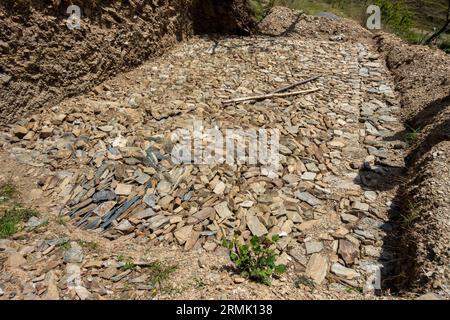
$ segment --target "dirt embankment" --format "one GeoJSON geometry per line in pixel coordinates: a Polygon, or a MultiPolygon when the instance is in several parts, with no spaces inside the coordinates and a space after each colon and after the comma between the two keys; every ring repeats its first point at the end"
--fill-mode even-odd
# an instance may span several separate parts
{"type": "Polygon", "coordinates": [[[77,1],[53,0],[23,0],[19,1],[3,0],[0,4],[0,123],[12,123],[25,114],[43,107],[53,106],[64,98],[85,92],[119,72],[129,69],[142,63],[150,57],[160,54],[175,43],[188,37],[194,33],[210,32],[245,33],[251,31],[252,23],[250,11],[244,0],[229,0],[220,2],[209,0],[178,0],[174,1],[158,0],[115,1],[103,0],[81,0],[77,1]],[[67,9],[72,4],[81,7],[81,21],[79,29],[69,29],[67,25],[67,9]]]}
{"type": "Polygon", "coordinates": [[[400,241],[396,283],[400,289],[408,288],[420,291],[432,290],[450,298],[450,223],[450,200],[448,196],[450,188],[450,56],[441,51],[422,46],[411,46],[392,36],[385,34],[376,38],[379,50],[385,54],[388,67],[395,76],[397,91],[401,94],[402,104],[402,117],[408,128],[403,134],[411,142],[406,162],[409,172],[407,180],[398,196],[402,201],[402,223],[403,231],[400,241]]]}
{"type": "Polygon", "coordinates": [[[276,6],[271,9],[266,17],[258,26],[259,33],[269,36],[290,36],[305,39],[328,40],[340,42],[353,42],[351,43],[361,42],[365,43],[372,42],[371,36],[371,32],[363,27],[355,21],[339,17],[333,18],[313,16],[308,15],[301,11],[288,9],[290,8],[276,6]]]}

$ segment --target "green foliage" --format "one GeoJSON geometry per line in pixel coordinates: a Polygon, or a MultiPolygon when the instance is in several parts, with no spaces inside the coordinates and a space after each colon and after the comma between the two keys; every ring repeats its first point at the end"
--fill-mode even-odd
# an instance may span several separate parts
{"type": "Polygon", "coordinates": [[[125,271],[129,270],[133,270],[137,267],[133,260],[129,257],[123,256],[124,255],[119,255],[117,259],[119,259],[117,260],[124,263],[124,265],[120,268],[125,271]]]}
{"type": "Polygon", "coordinates": [[[223,245],[226,248],[230,250],[230,258],[242,276],[256,282],[262,283],[267,285],[271,284],[272,275],[284,273],[287,269],[285,265],[276,265],[275,262],[276,259],[275,252],[269,248],[279,240],[279,236],[275,235],[271,239],[254,236],[250,239],[250,244],[241,244],[236,238],[232,241],[224,240],[223,245]]]}
{"type": "Polygon", "coordinates": [[[123,267],[121,268],[126,271],[128,270],[132,270],[136,269],[136,266],[134,262],[130,260],[126,261],[125,262],[125,263],[123,267]]]}
{"type": "Polygon", "coordinates": [[[390,0],[375,0],[374,4],[379,6],[381,10],[381,15],[383,23],[390,29],[395,32],[403,35],[409,32],[414,25],[414,17],[412,13],[409,9],[405,1],[403,0],[394,1],[390,0]]]}
{"type": "Polygon", "coordinates": [[[5,238],[13,235],[19,231],[18,224],[27,220],[33,216],[37,216],[40,214],[36,210],[25,208],[19,206],[15,206],[6,210],[0,218],[0,238],[5,238]]]}
{"type": "MultiPolygon", "coordinates": [[[[285,6],[293,9],[302,10],[308,14],[315,15],[321,12],[332,12],[339,16],[350,18],[360,23],[365,27],[368,16],[366,10],[369,5],[374,4],[380,6],[383,29],[395,33],[408,42],[414,44],[422,44],[433,32],[433,28],[441,28],[446,20],[446,15],[448,8],[448,4],[447,0],[421,0],[419,1],[411,0],[307,0],[275,0],[275,5],[285,6]]],[[[442,33],[435,43],[445,52],[450,53],[450,34],[442,33]]]]}
{"type": "Polygon", "coordinates": [[[264,19],[264,18],[269,10],[274,6],[275,0],[250,0],[250,3],[255,13],[256,20],[259,22],[264,19]]]}
{"type": "Polygon", "coordinates": [[[417,207],[417,206],[410,202],[409,201],[407,210],[406,211],[401,217],[401,223],[402,227],[406,229],[410,229],[413,225],[420,217],[420,211],[417,207]]]}
{"type": "Polygon", "coordinates": [[[158,286],[156,287],[162,288],[165,281],[169,279],[170,275],[176,271],[178,267],[177,265],[163,265],[160,261],[156,261],[152,263],[147,267],[150,269],[150,284],[153,286],[158,286]]]}
{"type": "Polygon", "coordinates": [[[418,137],[420,133],[420,128],[416,129],[413,128],[408,126],[408,131],[405,136],[406,141],[410,144],[413,144],[416,140],[417,142],[418,137]]]}
{"type": "Polygon", "coordinates": [[[340,4],[328,3],[328,1],[301,0],[276,0],[274,5],[278,5],[287,7],[298,10],[301,10],[308,14],[313,15],[326,11],[327,12],[332,12],[339,15],[348,16],[344,9],[351,8],[348,6],[345,7],[340,4]]]}
{"type": "Polygon", "coordinates": [[[176,265],[166,265],[158,261],[153,262],[148,264],[137,264],[129,257],[124,256],[120,255],[117,257],[118,261],[122,262],[125,264],[120,268],[124,271],[137,269],[139,267],[144,269],[149,270],[150,278],[149,283],[153,288],[163,289],[164,282],[168,280],[171,274],[177,270],[178,266],[176,265]]]}
{"type": "Polygon", "coordinates": [[[0,186],[0,203],[6,202],[6,201],[10,200],[13,195],[17,192],[16,188],[12,183],[8,182],[3,184],[0,186]]]}
{"type": "Polygon", "coordinates": [[[256,20],[259,22],[260,21],[263,19],[263,15],[264,11],[260,0],[251,0],[250,3],[254,11],[256,20]]]}
{"type": "Polygon", "coordinates": [[[71,247],[70,241],[65,239],[64,240],[60,242],[57,246],[57,247],[61,248],[65,251],[69,250],[71,247]]]}
{"type": "Polygon", "coordinates": [[[194,287],[197,289],[202,289],[206,287],[207,286],[205,282],[200,278],[194,278],[194,287]]]}
{"type": "Polygon", "coordinates": [[[435,28],[439,28],[444,25],[446,19],[446,15],[448,7],[448,0],[407,0],[408,6],[415,14],[418,25],[421,29],[431,31],[435,28]]]}
{"type": "Polygon", "coordinates": [[[419,32],[414,29],[411,29],[403,34],[403,39],[407,41],[408,43],[413,44],[422,44],[425,40],[427,38],[427,34],[424,32],[419,32]]]}
{"type": "Polygon", "coordinates": [[[123,255],[118,255],[117,258],[118,261],[123,262],[130,259],[130,258],[123,255]]]}

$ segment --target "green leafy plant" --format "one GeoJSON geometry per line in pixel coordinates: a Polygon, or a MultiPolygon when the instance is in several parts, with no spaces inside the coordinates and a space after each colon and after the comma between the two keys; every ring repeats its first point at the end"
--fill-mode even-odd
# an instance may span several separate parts
{"type": "Polygon", "coordinates": [[[401,215],[401,223],[403,227],[403,228],[407,229],[411,228],[414,224],[420,217],[420,211],[414,203],[409,202],[405,213],[401,215]]]}
{"type": "Polygon", "coordinates": [[[15,206],[11,208],[4,211],[4,215],[0,217],[0,238],[10,237],[20,230],[19,229],[18,224],[27,220],[33,216],[37,216],[40,214],[36,210],[25,208],[19,206],[15,206]]]}
{"type": "Polygon", "coordinates": [[[350,2],[350,0],[339,1],[325,0],[321,1],[313,0],[276,0],[274,5],[281,6],[285,6],[297,10],[301,10],[310,15],[315,15],[321,12],[332,12],[338,15],[345,16],[350,16],[350,14],[354,9],[353,3],[350,2]]]}
{"type": "Polygon", "coordinates": [[[347,293],[357,293],[362,294],[364,291],[365,290],[361,287],[347,287],[346,290],[347,293]]]}
{"type": "Polygon", "coordinates": [[[250,244],[241,244],[236,238],[231,241],[224,239],[223,246],[230,250],[230,258],[241,275],[242,276],[256,282],[270,285],[273,274],[280,274],[286,272],[287,269],[285,265],[276,265],[275,261],[276,257],[275,253],[270,247],[278,241],[280,236],[274,235],[271,239],[254,236],[250,239],[250,244]]]}
{"type": "Polygon", "coordinates": [[[444,40],[446,41],[442,41],[439,45],[439,48],[446,52],[446,53],[450,54],[450,41],[448,40],[444,40]]]}
{"type": "Polygon", "coordinates": [[[136,266],[134,262],[130,260],[126,261],[125,262],[125,263],[123,267],[121,268],[126,271],[128,270],[132,270],[136,269],[136,266]]]}
{"type": "Polygon", "coordinates": [[[410,144],[413,144],[416,140],[417,142],[418,137],[420,133],[420,128],[416,129],[413,128],[408,126],[409,132],[406,133],[405,137],[406,141],[410,144]]]}
{"type": "Polygon", "coordinates": [[[408,33],[415,23],[413,13],[409,9],[405,1],[403,0],[394,1],[388,0],[375,0],[374,4],[379,6],[381,10],[381,14],[383,18],[384,24],[388,25],[388,28],[397,33],[403,35],[406,33],[408,33]]]}
{"type": "Polygon", "coordinates": [[[64,240],[61,241],[57,246],[57,247],[62,248],[63,251],[66,251],[70,249],[71,247],[71,245],[69,240],[64,239],[64,240]]]}
{"type": "Polygon", "coordinates": [[[123,255],[118,255],[117,258],[118,261],[123,262],[129,259],[131,259],[123,255]]]}

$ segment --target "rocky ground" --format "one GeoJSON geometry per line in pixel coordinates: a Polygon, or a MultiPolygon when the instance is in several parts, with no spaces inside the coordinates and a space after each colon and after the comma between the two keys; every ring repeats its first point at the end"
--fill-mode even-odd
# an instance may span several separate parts
{"type": "MultiPolygon", "coordinates": [[[[399,187],[406,179],[403,160],[408,147],[401,133],[406,130],[395,114],[400,114],[401,99],[395,91],[394,79],[370,37],[355,42],[344,32],[318,30],[319,37],[306,37],[295,26],[280,38],[269,34],[249,37],[198,37],[179,45],[161,57],[103,83],[88,94],[66,100],[9,126],[1,135],[3,166],[0,173],[3,182],[11,181],[22,192],[1,204],[7,207],[16,202],[38,209],[40,215],[23,221],[21,231],[0,242],[0,299],[146,299],[150,298],[295,299],[391,299],[391,275],[395,267],[395,248],[399,225],[391,216],[402,208],[397,195],[399,187]],[[170,157],[175,142],[172,135],[177,129],[190,127],[195,120],[201,120],[205,128],[231,129],[244,128],[278,129],[280,133],[280,169],[272,170],[257,165],[237,164],[175,164],[170,157]],[[237,231],[242,242],[253,235],[264,236],[279,234],[281,238],[276,247],[278,262],[288,264],[288,271],[275,280],[271,287],[249,282],[234,273],[226,251],[221,245],[223,239],[232,237],[237,231]],[[321,77],[302,86],[299,90],[318,89],[307,93],[248,102],[224,104],[224,100],[265,93],[315,75],[321,77]],[[376,284],[381,278],[381,290],[376,284]]],[[[309,18],[311,25],[320,25],[320,18],[309,18]]],[[[355,34],[362,28],[348,27],[355,34]]],[[[213,142],[204,139],[205,147],[213,142]]]]}

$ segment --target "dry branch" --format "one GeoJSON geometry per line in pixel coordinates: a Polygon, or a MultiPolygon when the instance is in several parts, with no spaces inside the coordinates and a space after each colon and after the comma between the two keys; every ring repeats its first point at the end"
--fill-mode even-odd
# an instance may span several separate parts
{"type": "Polygon", "coordinates": [[[269,93],[270,94],[280,93],[295,87],[297,86],[311,82],[321,77],[320,76],[320,75],[316,76],[315,76],[308,79],[299,81],[292,84],[275,90],[269,93]]]}
{"type": "Polygon", "coordinates": [[[226,100],[221,103],[225,104],[235,103],[255,100],[260,100],[277,97],[285,97],[303,94],[306,94],[316,92],[320,90],[319,88],[315,89],[301,91],[297,91],[288,93],[271,93],[263,95],[254,96],[238,98],[236,99],[226,100]]]}

